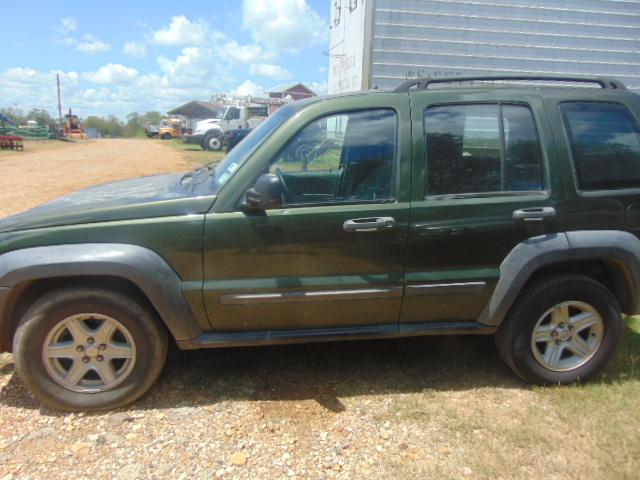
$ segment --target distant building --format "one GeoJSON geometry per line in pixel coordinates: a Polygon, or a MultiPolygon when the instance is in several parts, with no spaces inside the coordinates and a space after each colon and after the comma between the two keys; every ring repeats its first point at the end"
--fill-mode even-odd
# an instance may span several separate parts
{"type": "Polygon", "coordinates": [[[283,99],[290,97],[293,101],[316,96],[316,93],[303,83],[288,83],[286,84],[281,84],[274,87],[268,91],[269,98],[276,99],[283,99]]]}
{"type": "Polygon", "coordinates": [[[185,117],[184,128],[188,130],[193,130],[198,122],[202,120],[211,118],[216,116],[221,107],[214,105],[210,102],[194,100],[187,103],[167,112],[170,115],[175,115],[185,117]]]}

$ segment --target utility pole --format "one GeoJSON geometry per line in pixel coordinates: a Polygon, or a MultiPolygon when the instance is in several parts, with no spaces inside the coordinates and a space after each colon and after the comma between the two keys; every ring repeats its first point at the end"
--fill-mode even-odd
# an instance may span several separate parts
{"type": "Polygon", "coordinates": [[[56,73],[57,87],[58,106],[59,118],[60,127],[62,128],[64,133],[64,128],[62,112],[62,106],[61,91],[60,78],[59,73],[56,73]]]}

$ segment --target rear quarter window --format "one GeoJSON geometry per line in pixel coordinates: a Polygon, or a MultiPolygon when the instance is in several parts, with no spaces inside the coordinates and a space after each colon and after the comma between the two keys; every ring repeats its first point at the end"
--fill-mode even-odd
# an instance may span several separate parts
{"type": "Polygon", "coordinates": [[[585,191],[594,190],[609,190],[631,188],[640,188],[640,130],[635,119],[627,108],[621,104],[610,102],[566,102],[559,105],[571,150],[573,164],[578,188],[585,191]]]}

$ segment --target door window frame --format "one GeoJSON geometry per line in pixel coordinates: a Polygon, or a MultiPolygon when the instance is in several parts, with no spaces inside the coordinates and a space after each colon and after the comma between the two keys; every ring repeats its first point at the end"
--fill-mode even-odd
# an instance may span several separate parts
{"type": "Polygon", "coordinates": [[[556,102],[557,113],[560,124],[562,128],[564,145],[566,149],[569,161],[573,185],[576,194],[581,197],[626,196],[624,195],[640,194],[640,187],[613,189],[601,189],[585,190],[581,189],[578,180],[571,139],[561,107],[562,104],[571,103],[599,103],[619,105],[625,108],[631,117],[636,122],[636,126],[640,126],[640,119],[634,111],[634,108],[621,99],[606,99],[572,98],[565,100],[560,100],[556,102]]]}
{"type": "MultiPolygon", "coordinates": [[[[538,117],[535,110],[528,102],[520,101],[490,100],[483,100],[479,101],[439,102],[425,104],[421,112],[421,141],[423,145],[423,157],[422,161],[424,165],[423,191],[422,200],[449,200],[478,198],[519,197],[531,196],[549,198],[551,191],[551,185],[549,169],[549,160],[546,153],[543,140],[540,134],[541,130],[538,117]],[[477,192],[450,194],[439,194],[429,195],[428,190],[428,176],[429,172],[426,143],[427,139],[426,116],[428,108],[452,106],[480,106],[478,105],[501,106],[519,106],[527,108],[531,115],[536,133],[542,166],[543,176],[543,189],[539,190],[519,191],[505,191],[477,192]]],[[[501,144],[504,140],[504,133],[500,131],[501,144]]],[[[499,118],[499,127],[503,130],[503,124],[499,118]]]]}
{"type": "Polygon", "coordinates": [[[242,192],[235,202],[235,211],[241,211],[241,204],[244,198],[246,190],[252,186],[260,176],[264,174],[264,169],[272,163],[304,129],[315,122],[326,118],[362,112],[383,110],[392,111],[395,117],[395,133],[394,158],[391,196],[386,199],[372,200],[331,201],[323,202],[295,203],[283,204],[281,208],[268,210],[275,211],[286,209],[320,207],[348,205],[387,204],[398,203],[398,181],[400,173],[400,164],[401,160],[400,149],[401,140],[400,135],[401,112],[396,107],[390,106],[376,106],[374,107],[351,108],[346,110],[338,110],[332,111],[316,116],[309,120],[292,134],[282,145],[280,149],[261,166],[259,172],[242,192]]]}

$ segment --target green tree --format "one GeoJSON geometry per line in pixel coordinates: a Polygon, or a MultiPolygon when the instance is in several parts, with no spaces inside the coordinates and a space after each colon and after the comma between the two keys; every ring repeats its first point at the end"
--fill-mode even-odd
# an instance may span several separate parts
{"type": "Polygon", "coordinates": [[[0,112],[10,119],[14,123],[17,125],[23,125],[26,121],[24,111],[19,108],[11,107],[9,108],[4,108],[0,109],[0,112]]]}
{"type": "Polygon", "coordinates": [[[51,116],[46,110],[42,109],[32,109],[25,117],[26,120],[33,120],[37,122],[41,126],[45,126],[51,129],[54,129],[59,126],[59,121],[51,116]]]}

